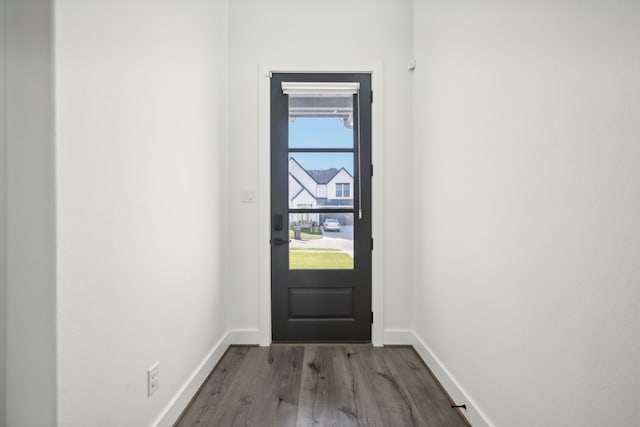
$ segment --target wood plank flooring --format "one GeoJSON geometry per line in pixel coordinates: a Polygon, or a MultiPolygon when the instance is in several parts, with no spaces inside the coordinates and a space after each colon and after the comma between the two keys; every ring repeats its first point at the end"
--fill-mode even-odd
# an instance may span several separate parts
{"type": "Polygon", "coordinates": [[[457,409],[452,409],[449,400],[412,347],[373,347],[369,345],[319,345],[274,345],[270,347],[230,347],[175,426],[179,427],[200,426],[226,427],[231,426],[378,426],[382,427],[429,426],[469,426],[457,409]]]}

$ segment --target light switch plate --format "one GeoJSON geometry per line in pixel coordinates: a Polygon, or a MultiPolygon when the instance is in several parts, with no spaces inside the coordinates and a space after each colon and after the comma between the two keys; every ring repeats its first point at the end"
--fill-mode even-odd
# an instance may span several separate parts
{"type": "Polygon", "coordinates": [[[257,199],[256,190],[253,188],[246,188],[241,190],[240,197],[240,201],[243,203],[256,203],[257,199]]]}

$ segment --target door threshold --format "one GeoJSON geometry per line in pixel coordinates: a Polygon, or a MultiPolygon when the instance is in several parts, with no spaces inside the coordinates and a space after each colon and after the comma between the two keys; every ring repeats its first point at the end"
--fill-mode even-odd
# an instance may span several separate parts
{"type": "Polygon", "coordinates": [[[345,345],[366,346],[370,346],[373,344],[369,341],[367,342],[359,341],[344,341],[338,342],[334,341],[324,342],[313,341],[305,342],[307,341],[284,342],[280,341],[278,342],[273,342],[269,345],[274,346],[290,346],[294,345],[315,346],[341,346],[345,345]]]}

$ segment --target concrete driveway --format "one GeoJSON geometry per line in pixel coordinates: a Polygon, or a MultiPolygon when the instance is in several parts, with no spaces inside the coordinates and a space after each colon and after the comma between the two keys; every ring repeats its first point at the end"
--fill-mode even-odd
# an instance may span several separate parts
{"type": "Polygon", "coordinates": [[[290,247],[298,249],[312,248],[317,249],[338,249],[348,253],[353,257],[353,226],[342,226],[340,232],[335,232],[331,231],[327,232],[323,232],[323,237],[319,239],[299,240],[291,239],[290,247]]]}
{"type": "Polygon", "coordinates": [[[341,230],[337,232],[335,231],[323,231],[323,233],[324,237],[329,238],[340,238],[344,239],[353,240],[353,226],[341,226],[341,230]]]}

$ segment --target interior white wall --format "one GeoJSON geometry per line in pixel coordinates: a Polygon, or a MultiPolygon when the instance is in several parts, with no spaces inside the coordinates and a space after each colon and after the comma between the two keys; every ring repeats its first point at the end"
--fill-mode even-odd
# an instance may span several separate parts
{"type": "Polygon", "coordinates": [[[640,191],[640,143],[640,3],[636,1],[485,2],[432,0],[414,2],[414,48],[418,63],[414,83],[414,242],[415,292],[413,308],[416,332],[495,425],[504,426],[639,426],[640,326],[640,191]]]}
{"type": "Polygon", "coordinates": [[[55,342],[55,225],[53,109],[53,66],[51,4],[50,0],[34,0],[30,1],[8,0],[6,4],[6,84],[7,192],[7,297],[10,302],[7,306],[6,426],[54,426],[56,409],[55,342]]]}
{"type": "Polygon", "coordinates": [[[56,1],[57,211],[54,206],[52,29],[50,1],[7,0],[7,91],[6,143],[6,168],[0,143],[0,243],[6,209],[8,226],[7,395],[7,425],[53,425],[56,418],[56,324],[55,211],[58,215],[58,425],[91,425],[97,418],[110,425],[150,425],[163,412],[229,328],[253,328],[258,325],[257,206],[239,203],[239,189],[258,186],[258,64],[384,64],[385,242],[385,329],[414,329],[483,412],[497,425],[638,425],[640,421],[640,300],[638,255],[640,231],[639,157],[640,61],[638,56],[640,9],[635,1],[548,2],[536,3],[414,1],[413,34],[410,2],[368,1],[303,3],[286,0],[234,0],[228,9],[225,0],[56,1]],[[147,399],[145,370],[158,359],[161,363],[161,390],[147,399]],[[418,64],[412,85],[406,65],[414,43],[418,64]],[[230,154],[226,150],[228,121],[230,128],[230,154]]]}
{"type": "MultiPolygon", "coordinates": [[[[385,246],[381,249],[384,253],[385,311],[385,329],[408,329],[411,321],[410,311],[405,309],[411,302],[411,258],[408,254],[408,243],[411,238],[411,102],[411,82],[407,64],[411,51],[411,1],[360,0],[347,2],[335,0],[318,3],[287,0],[262,1],[252,0],[234,0],[230,5],[230,53],[229,224],[229,251],[230,319],[231,324],[238,329],[258,329],[258,248],[269,243],[258,238],[258,205],[240,203],[240,190],[244,188],[258,188],[259,92],[259,66],[277,66],[281,64],[296,64],[305,69],[357,64],[383,63],[384,71],[384,134],[380,139],[384,145],[385,246]]],[[[264,194],[257,194],[261,203],[269,203],[264,194]]]]}
{"type": "Polygon", "coordinates": [[[6,96],[5,49],[6,36],[5,27],[5,0],[0,0],[0,425],[6,425],[5,399],[6,381],[5,382],[6,364],[6,309],[7,265],[6,261],[7,251],[7,182],[6,143],[6,108],[5,110],[6,96]]]}
{"type": "Polygon", "coordinates": [[[156,422],[226,333],[224,273],[226,215],[227,59],[227,6],[225,1],[185,0],[138,1],[57,0],[55,13],[58,210],[59,426],[107,425],[112,426],[145,426],[156,422]],[[146,370],[160,360],[160,389],[147,398],[146,370]]]}

